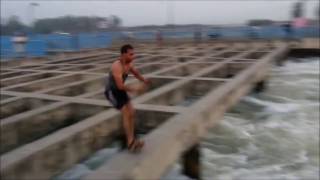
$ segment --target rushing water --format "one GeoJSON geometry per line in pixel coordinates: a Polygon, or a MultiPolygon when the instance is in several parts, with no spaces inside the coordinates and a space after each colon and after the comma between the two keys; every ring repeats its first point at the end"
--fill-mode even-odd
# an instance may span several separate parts
{"type": "MultiPolygon", "coordinates": [[[[201,148],[202,157],[201,161],[203,178],[209,180],[280,180],[315,180],[319,179],[319,62],[319,58],[305,58],[298,61],[288,61],[282,66],[273,68],[269,79],[267,88],[263,93],[257,94],[251,94],[245,97],[225,115],[224,120],[217,126],[211,130],[205,139],[201,142],[202,150],[201,148]]],[[[93,157],[69,170],[54,179],[78,179],[82,176],[90,172],[109,158],[116,153],[116,149],[108,149],[97,152],[93,157]]],[[[186,180],[190,178],[180,174],[181,166],[177,163],[173,167],[162,179],[186,180]]]]}
{"type": "Polygon", "coordinates": [[[202,144],[202,152],[203,156],[202,163],[204,170],[205,179],[227,180],[228,179],[258,180],[263,179],[277,179],[281,180],[288,179],[292,180],[299,179],[304,180],[315,179],[319,179],[319,59],[315,58],[307,58],[299,62],[287,61],[285,65],[281,67],[274,67],[268,82],[268,87],[264,93],[246,96],[230,111],[225,115],[224,119],[219,125],[212,129],[202,144]]]}

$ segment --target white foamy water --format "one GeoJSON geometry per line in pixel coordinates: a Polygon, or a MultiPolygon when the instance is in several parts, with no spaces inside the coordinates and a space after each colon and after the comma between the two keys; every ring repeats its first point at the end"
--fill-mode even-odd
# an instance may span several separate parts
{"type": "Polygon", "coordinates": [[[225,115],[224,119],[219,125],[212,129],[202,144],[202,162],[204,179],[227,180],[293,180],[315,180],[319,179],[319,59],[313,58],[307,58],[300,62],[294,62],[290,61],[286,62],[284,66],[273,68],[266,91],[260,94],[252,94],[245,97],[225,115]]]}
{"type": "MultiPolygon", "coordinates": [[[[203,169],[203,179],[210,180],[319,180],[319,63],[319,59],[313,58],[307,58],[300,62],[286,62],[284,66],[278,67],[274,67],[268,80],[268,87],[263,93],[257,94],[252,94],[245,97],[225,115],[224,120],[217,126],[211,130],[207,136],[201,143],[201,161],[203,169]]],[[[117,152],[117,148],[107,148],[99,151],[90,158],[68,170],[53,179],[74,179],[72,180],[80,179],[95,169],[110,158],[117,152]]],[[[161,180],[188,180],[191,179],[181,174],[181,167],[178,163],[173,165],[172,169],[163,176],[161,180]]]]}

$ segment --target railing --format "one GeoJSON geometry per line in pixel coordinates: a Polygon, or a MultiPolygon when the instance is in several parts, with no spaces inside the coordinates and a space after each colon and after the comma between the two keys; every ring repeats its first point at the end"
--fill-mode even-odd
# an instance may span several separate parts
{"type": "MultiPolygon", "coordinates": [[[[17,54],[16,52],[10,36],[1,36],[1,58],[13,58],[20,55],[32,57],[35,56],[45,56],[51,51],[77,51],[83,49],[108,47],[114,40],[130,38],[144,40],[156,40],[157,32],[149,30],[151,31],[136,31],[131,33],[132,37],[129,37],[125,32],[110,32],[90,33],[68,34],[33,35],[28,36],[28,41],[25,46],[25,54],[17,54]]],[[[320,37],[319,30],[320,32],[319,26],[310,26],[299,29],[293,29],[291,34],[286,33],[281,26],[249,27],[251,26],[240,26],[238,27],[207,28],[199,30],[197,36],[203,39],[235,39],[244,38],[274,39],[289,38],[320,37]]],[[[178,38],[194,38],[196,35],[194,29],[187,29],[175,28],[177,29],[165,30],[161,32],[163,39],[178,38]]]]}

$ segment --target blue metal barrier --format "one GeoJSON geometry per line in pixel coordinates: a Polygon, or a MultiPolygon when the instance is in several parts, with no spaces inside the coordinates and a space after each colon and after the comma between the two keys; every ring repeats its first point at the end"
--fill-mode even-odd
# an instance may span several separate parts
{"type": "Polygon", "coordinates": [[[43,37],[40,35],[33,35],[28,37],[28,41],[26,45],[26,52],[28,56],[42,56],[46,55],[47,44],[43,41],[43,37]]]}
{"type": "MultiPolygon", "coordinates": [[[[81,49],[92,48],[99,48],[108,47],[114,39],[124,38],[125,34],[122,32],[103,32],[99,33],[90,33],[68,34],[33,35],[28,35],[28,41],[25,48],[27,56],[46,56],[49,50],[63,51],[74,50],[76,51],[81,49]]],[[[262,38],[266,39],[273,38],[287,38],[288,36],[282,26],[270,26],[258,27],[241,26],[237,27],[226,27],[216,28],[201,32],[202,37],[208,38],[212,37],[227,38],[262,38]]],[[[11,58],[15,57],[15,53],[12,41],[10,36],[1,36],[1,59],[6,58],[11,58]]],[[[292,36],[293,38],[312,37],[319,37],[319,26],[309,26],[301,29],[293,29],[292,36]]],[[[176,30],[169,31],[161,31],[163,38],[194,38],[194,31],[190,30],[176,30]]],[[[134,38],[141,39],[156,39],[156,31],[140,31],[133,33],[134,38]]]]}
{"type": "Polygon", "coordinates": [[[12,58],[14,54],[14,50],[13,45],[11,41],[11,37],[9,36],[1,36],[0,39],[1,47],[0,45],[1,49],[1,59],[6,58],[12,58]]]}
{"type": "Polygon", "coordinates": [[[57,34],[52,34],[54,35],[49,35],[43,36],[43,39],[42,39],[46,44],[47,49],[50,50],[78,50],[76,49],[75,48],[75,44],[77,40],[76,38],[71,35],[67,34],[63,35],[57,34]]]}

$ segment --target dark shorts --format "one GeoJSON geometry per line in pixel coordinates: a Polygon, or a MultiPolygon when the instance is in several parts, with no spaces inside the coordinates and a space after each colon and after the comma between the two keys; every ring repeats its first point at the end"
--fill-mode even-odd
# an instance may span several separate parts
{"type": "Polygon", "coordinates": [[[105,91],[105,96],[115,108],[120,110],[120,109],[130,101],[130,98],[126,92],[127,91],[117,90],[112,90],[110,89],[105,91]]]}

